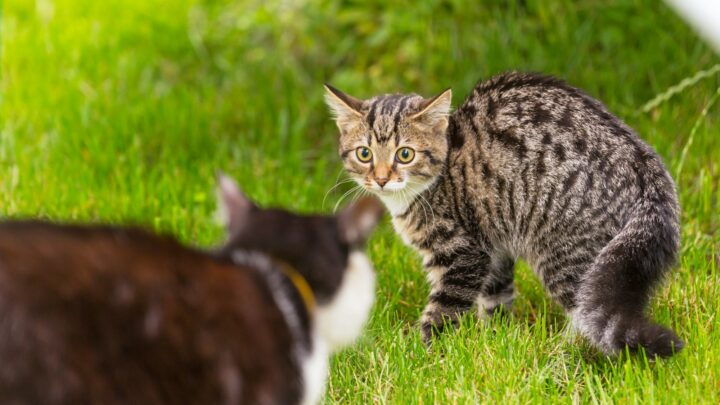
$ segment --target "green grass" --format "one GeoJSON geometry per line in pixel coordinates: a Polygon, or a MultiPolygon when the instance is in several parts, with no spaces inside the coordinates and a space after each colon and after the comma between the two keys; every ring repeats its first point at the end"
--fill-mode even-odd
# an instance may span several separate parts
{"type": "Polygon", "coordinates": [[[559,75],[604,101],[658,150],[677,179],[683,210],[683,240],[681,262],[653,301],[652,315],[663,324],[672,325],[688,345],[674,358],[651,363],[641,356],[605,359],[580,339],[566,335],[566,320],[558,307],[548,301],[532,272],[520,264],[516,280],[520,294],[511,320],[482,323],[469,315],[456,333],[445,335],[432,353],[423,347],[415,324],[428,292],[418,257],[404,246],[386,222],[368,247],[379,275],[378,298],[367,332],[357,346],[334,357],[326,402],[353,403],[593,402],[720,403],[720,282],[717,268],[720,262],[720,107],[713,97],[720,87],[720,75],[714,73],[643,113],[643,105],[682,80],[719,63],[720,59],[660,2],[650,0],[489,2],[469,8],[459,1],[396,2],[394,7],[374,0],[340,6],[330,1],[269,2],[69,0],[5,0],[2,9],[0,91],[0,216],[9,217],[37,216],[59,220],[145,224],[194,244],[211,245],[222,235],[214,220],[214,172],[220,168],[237,178],[249,195],[265,205],[280,205],[305,212],[329,211],[347,187],[331,193],[324,207],[320,202],[342,172],[336,152],[336,132],[322,102],[322,83],[326,81],[360,97],[386,91],[414,91],[428,95],[452,85],[457,104],[478,79],[506,70],[535,70],[559,75]]]}

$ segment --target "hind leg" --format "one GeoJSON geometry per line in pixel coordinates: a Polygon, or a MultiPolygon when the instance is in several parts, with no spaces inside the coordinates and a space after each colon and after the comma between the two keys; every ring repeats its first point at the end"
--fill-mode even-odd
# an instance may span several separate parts
{"type": "Polygon", "coordinates": [[[654,286],[658,280],[650,279],[636,272],[624,262],[618,261],[609,263],[595,263],[590,269],[581,286],[582,296],[579,300],[574,322],[576,326],[589,340],[606,353],[615,354],[627,348],[633,353],[643,348],[649,357],[656,356],[667,357],[682,349],[683,343],[673,331],[650,321],[645,313],[648,302],[654,286]]]}
{"type": "Polygon", "coordinates": [[[607,354],[616,354],[628,348],[631,352],[637,351],[642,347],[649,356],[668,356],[680,350],[683,344],[673,331],[651,322],[646,316],[645,312],[652,290],[662,276],[662,271],[642,271],[634,257],[623,254],[623,247],[610,244],[593,260],[591,254],[580,251],[563,260],[548,261],[542,270],[541,274],[546,287],[555,300],[562,304],[571,316],[574,327],[594,345],[607,354]]]}
{"type": "Polygon", "coordinates": [[[497,313],[504,314],[509,314],[515,297],[514,280],[514,261],[511,257],[505,256],[497,256],[490,267],[490,272],[485,282],[476,299],[478,313],[480,318],[490,317],[497,313]]]}

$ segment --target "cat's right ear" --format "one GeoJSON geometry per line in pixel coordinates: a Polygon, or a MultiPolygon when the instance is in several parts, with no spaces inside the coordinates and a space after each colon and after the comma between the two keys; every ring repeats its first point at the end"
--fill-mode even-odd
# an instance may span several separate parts
{"type": "Polygon", "coordinates": [[[451,109],[452,92],[450,88],[449,88],[432,98],[424,100],[419,107],[419,111],[409,117],[410,120],[421,122],[428,126],[437,130],[443,133],[447,127],[449,114],[451,109]]]}
{"type": "Polygon", "coordinates": [[[362,107],[363,101],[348,95],[328,84],[324,85],[326,91],[325,96],[325,100],[331,112],[335,118],[338,126],[341,127],[353,122],[359,121],[363,115],[361,111],[362,107]]]}
{"type": "Polygon", "coordinates": [[[217,175],[218,199],[218,211],[223,225],[231,232],[237,232],[243,228],[247,221],[251,212],[255,206],[253,202],[243,194],[236,182],[230,177],[219,171],[217,175]]]}

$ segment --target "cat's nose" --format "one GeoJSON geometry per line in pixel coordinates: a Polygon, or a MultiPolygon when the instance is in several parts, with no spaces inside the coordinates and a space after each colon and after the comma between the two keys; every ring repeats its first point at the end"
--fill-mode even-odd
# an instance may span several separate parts
{"type": "Polygon", "coordinates": [[[388,183],[389,179],[390,178],[377,178],[376,176],[375,181],[381,188],[388,183]]]}

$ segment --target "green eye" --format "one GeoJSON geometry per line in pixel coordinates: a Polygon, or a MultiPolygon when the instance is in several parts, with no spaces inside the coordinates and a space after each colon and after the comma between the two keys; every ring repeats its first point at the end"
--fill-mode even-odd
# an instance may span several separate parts
{"type": "Polygon", "coordinates": [[[399,149],[396,153],[396,159],[398,162],[406,164],[411,162],[414,158],[415,154],[415,152],[412,148],[406,147],[404,147],[399,149]]]}
{"type": "Polygon", "coordinates": [[[356,155],[359,161],[366,163],[372,160],[372,153],[369,148],[365,147],[358,147],[356,150],[356,155]]]}

